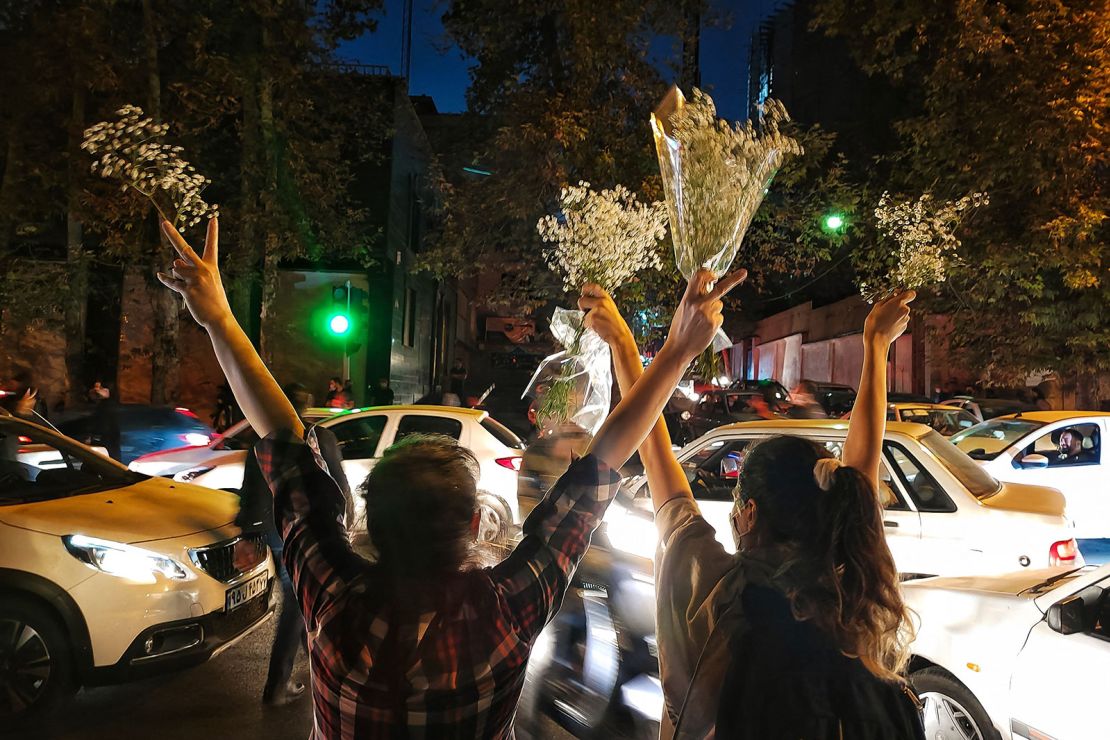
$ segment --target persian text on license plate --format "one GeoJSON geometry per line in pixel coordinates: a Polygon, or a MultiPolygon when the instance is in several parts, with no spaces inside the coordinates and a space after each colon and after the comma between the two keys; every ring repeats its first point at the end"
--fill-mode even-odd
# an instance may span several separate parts
{"type": "Polygon", "coordinates": [[[265,592],[267,584],[267,574],[260,574],[260,575],[227,591],[225,598],[225,611],[229,612],[241,606],[265,592]]]}

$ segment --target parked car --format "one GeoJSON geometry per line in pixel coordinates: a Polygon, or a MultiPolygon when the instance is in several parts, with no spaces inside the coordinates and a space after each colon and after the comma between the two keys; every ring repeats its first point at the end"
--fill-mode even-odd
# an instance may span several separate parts
{"type": "Polygon", "coordinates": [[[754,391],[762,392],[769,403],[779,405],[789,402],[790,395],[788,389],[777,380],[770,378],[755,380],[738,379],[732,382],[727,390],[754,391]]]}
{"type": "Polygon", "coordinates": [[[954,435],[950,440],[998,480],[1047,486],[1060,490],[1066,498],[1068,516],[1075,521],[1075,536],[1080,539],[1110,538],[1110,458],[1103,454],[1101,441],[1110,429],[1110,412],[1034,411],[1000,417],[989,420],[954,435]],[[1082,454],[1069,456],[1062,453],[1060,443],[1065,432],[1080,441],[1082,454]]]}
{"type": "Polygon", "coordinates": [[[141,475],[52,430],[0,413],[0,725],[7,729],[58,706],[77,687],[121,682],[199,664],[218,654],[269,618],[275,571],[266,544],[258,537],[245,537],[233,522],[239,503],[234,495],[141,475]]]}
{"type": "MultiPolygon", "coordinates": [[[[394,405],[337,412],[320,421],[319,425],[332,431],[338,439],[345,474],[353,488],[362,483],[385,449],[408,434],[419,433],[444,434],[453,437],[475,454],[480,466],[479,488],[483,493],[483,526],[503,530],[520,521],[516,490],[524,445],[517,435],[481,410],[443,406],[394,405]]],[[[242,485],[245,450],[239,450],[173,473],[173,479],[213,488],[237,491],[242,485]]],[[[365,509],[361,497],[355,496],[356,529],[365,528],[365,509]]],[[[493,540],[498,537],[488,532],[483,535],[493,540]]]]}
{"type": "Polygon", "coordinates": [[[118,461],[125,465],[148,453],[183,446],[205,446],[218,436],[213,429],[202,421],[189,408],[113,403],[107,407],[87,409],[64,415],[53,423],[62,433],[87,445],[104,447],[115,457],[114,442],[105,434],[104,413],[112,414],[119,430],[118,461]]]}
{"type": "MultiPolygon", "coordinates": [[[[941,404],[923,403],[890,403],[888,407],[887,420],[909,422],[923,424],[932,428],[943,436],[947,437],[977,424],[978,420],[971,414],[964,409],[941,404]]],[[[843,418],[851,418],[849,413],[843,418]]]]}
{"type": "Polygon", "coordinates": [[[1001,416],[1038,410],[1036,405],[1014,398],[989,398],[958,395],[943,401],[944,404],[963,408],[971,413],[981,421],[987,420],[1001,416]]]}
{"type": "MultiPolygon", "coordinates": [[[[993,573],[1081,562],[1068,520],[1064,517],[1064,499],[1057,491],[1038,486],[999,482],[931,428],[918,424],[889,422],[885,433],[881,477],[885,494],[884,521],[889,545],[899,571],[905,575],[936,575],[993,573]]],[[[731,552],[734,548],[729,523],[733,491],[745,453],[758,441],[780,433],[803,436],[823,444],[839,456],[848,426],[841,420],[772,420],[734,424],[719,428],[685,447],[677,456],[691,479],[693,492],[706,519],[717,531],[717,539],[731,552]]],[[[616,547],[650,557],[655,546],[646,478],[628,480],[627,488],[636,493],[631,505],[614,504],[607,519],[606,537],[616,547]]]]}
{"type": "Polygon", "coordinates": [[[823,408],[826,414],[832,417],[838,417],[850,412],[855,403],[856,391],[851,386],[829,383],[816,383],[817,389],[816,398],[823,408]]]}
{"type": "Polygon", "coordinates": [[[1110,564],[1097,568],[1024,571],[1000,576],[928,579],[905,584],[904,597],[919,622],[910,665],[910,679],[924,704],[925,735],[929,738],[973,738],[1097,740],[1108,736],[1104,704],[1110,667],[1110,564]]]}
{"type": "Polygon", "coordinates": [[[906,392],[898,392],[892,391],[887,394],[888,403],[902,403],[929,404],[934,401],[926,395],[906,392]]]}
{"type": "Polygon", "coordinates": [[[711,390],[703,393],[694,409],[681,415],[683,434],[681,444],[697,438],[720,426],[741,421],[761,420],[760,408],[765,408],[764,413],[772,413],[781,406],[768,402],[768,394],[763,390],[711,390]]]}
{"type": "MultiPolygon", "coordinates": [[[[242,462],[244,454],[258,439],[251,426],[245,419],[230,426],[223,434],[218,434],[206,445],[189,445],[148,453],[131,461],[128,467],[133,471],[152,476],[173,477],[178,473],[204,467],[209,467],[210,463],[226,460],[242,462]]],[[[306,422],[314,423],[339,413],[343,409],[319,408],[306,409],[304,418],[306,422]]],[[[229,486],[228,490],[237,490],[241,485],[241,477],[237,485],[229,486]]]]}

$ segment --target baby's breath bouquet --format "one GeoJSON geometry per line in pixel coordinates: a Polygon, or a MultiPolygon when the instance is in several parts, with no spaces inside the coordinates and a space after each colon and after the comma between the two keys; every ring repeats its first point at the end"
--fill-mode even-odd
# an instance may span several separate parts
{"type": "MultiPolygon", "coordinates": [[[[758,122],[749,121],[733,126],[718,117],[712,97],[695,88],[690,102],[675,85],[651,117],[678,270],[688,279],[698,270],[705,267],[721,277],[728,271],[756,212],[786,155],[800,155],[803,150],[797,141],[781,132],[779,127],[790,120],[784,106],[775,99],[764,102],[758,122]]],[[[717,378],[719,361],[716,353],[732,344],[725,333],[721,330],[697,364],[695,372],[709,378],[717,378]]]]}
{"type": "MultiPolygon", "coordinates": [[[[553,245],[547,253],[548,266],[563,276],[563,284],[568,293],[577,293],[588,283],[596,283],[611,292],[628,283],[641,269],[661,267],[657,243],[666,236],[666,214],[662,203],[643,204],[626,188],[619,185],[611,189],[595,190],[585,181],[565,188],[560,192],[560,213],[539,219],[537,230],[542,240],[553,245]]],[[[543,360],[523,394],[538,398],[537,419],[543,426],[554,426],[571,423],[595,434],[610,409],[611,379],[609,347],[595,332],[584,329],[582,311],[557,308],[551,320],[551,333],[565,349],[543,360]]]]}
{"type": "Polygon", "coordinates": [[[976,191],[955,201],[936,202],[929,192],[914,200],[895,202],[888,192],[884,192],[874,212],[878,230],[881,236],[897,246],[888,255],[895,263],[887,273],[863,280],[860,285],[861,294],[870,303],[901,290],[918,289],[945,281],[950,263],[955,259],[957,250],[961,243],[954,232],[966,214],[970,210],[989,203],[988,194],[976,191]]]}
{"type": "Polygon", "coordinates": [[[164,140],[169,128],[167,124],[156,123],[137,106],[127,105],[116,111],[117,120],[98,123],[85,130],[82,148],[96,158],[90,169],[103,177],[120,179],[122,191],[132,190],[149,200],[161,216],[178,228],[194,226],[204,219],[218,216],[218,207],[207,203],[201,195],[211,181],[196,171],[195,167],[181,157],[182,147],[168,144],[164,140]]]}

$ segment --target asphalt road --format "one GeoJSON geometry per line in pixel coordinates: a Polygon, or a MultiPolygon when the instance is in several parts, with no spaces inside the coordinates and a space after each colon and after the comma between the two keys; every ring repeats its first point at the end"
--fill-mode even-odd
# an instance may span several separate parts
{"type": "MultiPolygon", "coordinates": [[[[199,738],[226,738],[234,740],[305,740],[309,735],[312,723],[309,693],[295,703],[284,707],[266,707],[260,702],[275,622],[271,619],[241,641],[208,663],[185,671],[129,684],[82,690],[48,722],[18,734],[19,739],[46,738],[53,740],[119,740],[157,738],[161,740],[195,740],[199,738]]],[[[308,683],[308,664],[302,652],[294,671],[294,679],[308,683]]],[[[543,737],[562,740],[571,737],[553,725],[543,737]]],[[[0,737],[11,737],[0,727],[0,737]]]]}

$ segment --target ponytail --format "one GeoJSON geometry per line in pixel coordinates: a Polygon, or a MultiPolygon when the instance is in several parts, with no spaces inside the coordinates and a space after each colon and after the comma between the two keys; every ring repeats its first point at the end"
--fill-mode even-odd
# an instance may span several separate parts
{"type": "Polygon", "coordinates": [[[741,496],[757,500],[760,524],[772,542],[784,548],[788,557],[779,572],[796,618],[811,621],[832,638],[845,654],[859,658],[872,674],[887,680],[900,680],[912,638],[912,626],[901,595],[896,567],[885,539],[881,505],[872,482],[859,471],[835,461],[822,446],[798,437],[778,437],[758,445],[747,457],[739,480],[741,496]]]}

